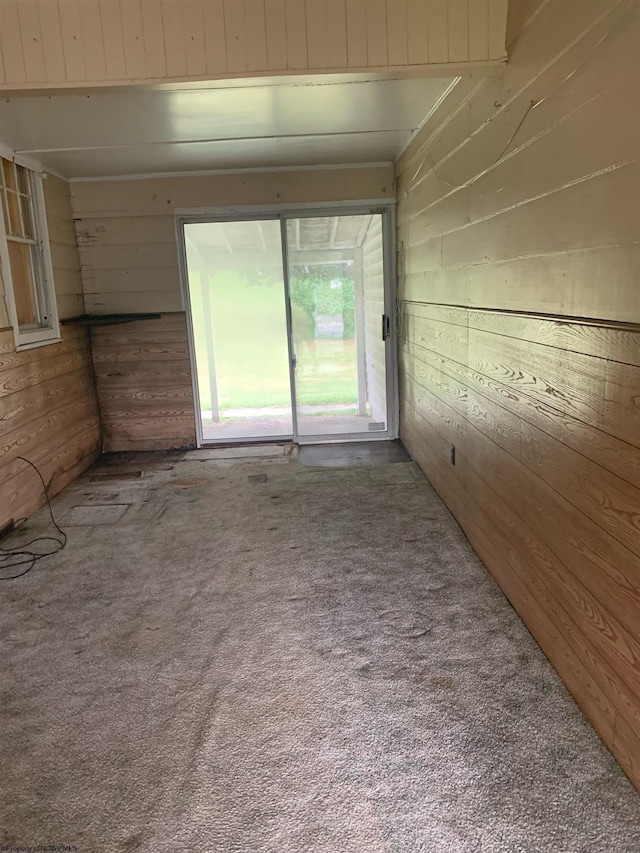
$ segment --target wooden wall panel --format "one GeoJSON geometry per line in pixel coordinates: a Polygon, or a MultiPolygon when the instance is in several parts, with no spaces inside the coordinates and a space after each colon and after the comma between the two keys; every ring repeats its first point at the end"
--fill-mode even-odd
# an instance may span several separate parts
{"type": "Polygon", "coordinates": [[[510,64],[501,75],[451,94],[396,164],[401,312],[400,332],[401,436],[585,712],[634,783],[640,788],[640,305],[638,297],[640,196],[640,114],[636,47],[640,38],[640,6],[625,0],[584,4],[554,0],[521,0],[510,21],[510,64]],[[450,445],[456,445],[456,466],[450,463],[450,445]]]}
{"type": "MultiPolygon", "coordinates": [[[[119,0],[101,0],[101,15],[105,53],[106,69],[106,77],[111,80],[126,79],[127,74],[122,27],[122,21],[119,0]]],[[[42,0],[50,5],[48,0],[42,0]]],[[[59,76],[53,79],[60,79],[59,76]]]]}
{"type": "Polygon", "coordinates": [[[106,60],[99,0],[83,0],[80,9],[82,37],[84,43],[94,45],[94,50],[90,52],[85,52],[87,77],[89,80],[106,78],[106,60]]]}
{"type": "Polygon", "coordinates": [[[456,66],[470,62],[498,64],[506,59],[505,42],[507,15],[506,0],[403,0],[165,0],[5,0],[0,6],[0,58],[6,89],[53,88],[194,80],[279,73],[424,67],[430,64],[456,66]]]}
{"type": "Polygon", "coordinates": [[[43,44],[43,51],[45,66],[45,79],[64,79],[65,71],[64,52],[60,27],[59,11],[56,4],[51,4],[46,0],[38,0],[38,11],[41,30],[49,34],[47,40],[43,44]]]}
{"type": "Polygon", "coordinates": [[[10,80],[19,85],[27,82],[26,59],[20,34],[21,26],[18,10],[18,0],[8,0],[2,4],[0,23],[0,52],[2,56],[2,66],[4,77],[3,83],[7,84],[10,80]]]}
{"type": "Polygon", "coordinates": [[[176,209],[192,208],[233,207],[239,205],[282,205],[302,203],[367,199],[394,198],[393,169],[387,166],[341,167],[311,170],[249,172],[162,178],[144,178],[137,180],[104,180],[76,181],[71,184],[74,216],[79,219],[87,217],[166,216],[176,209]]]}
{"type": "Polygon", "coordinates": [[[149,450],[194,447],[196,442],[194,406],[185,317],[184,313],[164,314],[160,319],[92,328],[92,349],[98,399],[101,414],[105,451],[149,450]]]}
{"type": "Polygon", "coordinates": [[[36,80],[44,78],[46,74],[43,49],[40,37],[40,24],[36,0],[21,0],[18,6],[18,17],[22,39],[22,44],[25,60],[25,66],[31,78],[36,80]]]}
{"type": "MultiPolygon", "coordinates": [[[[87,80],[87,68],[86,58],[90,51],[85,49],[82,32],[80,9],[81,5],[80,0],[68,0],[68,2],[58,4],[65,66],[66,79],[71,83],[79,84],[87,80]]],[[[46,40],[44,32],[41,37],[46,40]]]]}
{"type": "MultiPolygon", "coordinates": [[[[193,77],[201,77],[206,76],[207,62],[204,25],[204,0],[183,0],[183,19],[185,44],[187,45],[186,54],[186,64],[187,75],[193,77]]],[[[249,41],[249,50],[255,49],[258,57],[258,48],[249,41]]]]}
{"type": "MultiPolygon", "coordinates": [[[[57,493],[94,460],[100,451],[101,435],[88,334],[85,330],[74,326],[62,326],[62,342],[16,352],[13,329],[4,327],[0,332],[0,526],[10,520],[28,516],[43,503],[41,484],[32,469],[16,457],[23,455],[39,467],[52,495],[57,493]]],[[[50,175],[44,182],[45,204],[59,316],[64,319],[85,313],[80,268],[68,183],[50,175]]]]}
{"type": "Polygon", "coordinates": [[[141,0],[140,8],[141,14],[143,38],[146,65],[150,75],[160,78],[166,75],[167,70],[162,20],[163,9],[162,4],[151,0],[141,0]]]}
{"type": "Polygon", "coordinates": [[[51,494],[56,494],[95,460],[100,451],[100,423],[94,384],[88,333],[84,329],[68,326],[63,328],[62,342],[15,353],[12,329],[0,330],[0,490],[0,527],[11,519],[27,517],[45,502],[41,485],[34,471],[17,457],[23,456],[31,461],[40,469],[51,494]]]}
{"type": "Polygon", "coordinates": [[[59,317],[64,319],[82,315],[85,311],[79,256],[71,206],[69,183],[54,176],[48,176],[44,183],[45,204],[59,317]]]}

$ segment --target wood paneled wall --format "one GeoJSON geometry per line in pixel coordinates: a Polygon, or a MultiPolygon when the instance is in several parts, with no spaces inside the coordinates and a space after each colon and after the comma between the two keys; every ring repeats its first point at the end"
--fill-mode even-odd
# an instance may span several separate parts
{"type": "Polygon", "coordinates": [[[107,313],[137,311],[173,312],[183,310],[180,287],[174,216],[175,209],[254,205],[282,205],[309,202],[336,202],[353,199],[394,198],[393,168],[384,167],[350,168],[304,171],[285,171],[113,181],[72,182],[72,198],[80,251],[85,302],[89,313],[107,313]]]}
{"type": "Polygon", "coordinates": [[[44,182],[45,204],[59,318],[64,319],[79,316],[85,313],[79,255],[71,205],[69,183],[55,176],[49,175],[44,182]]]}
{"type": "Polygon", "coordinates": [[[0,6],[0,84],[12,89],[87,86],[209,79],[270,74],[346,71],[504,60],[507,0],[358,0],[113,0],[4,0],[0,6]]]}
{"type": "MultiPolygon", "coordinates": [[[[88,466],[100,453],[101,435],[88,334],[84,329],[72,326],[62,326],[62,342],[16,352],[14,335],[5,318],[0,339],[0,527],[10,520],[28,516],[44,502],[41,484],[34,471],[16,457],[23,456],[31,460],[41,471],[51,494],[57,493],[88,466]]],[[[67,182],[50,175],[44,182],[45,203],[59,315],[66,318],[84,314],[84,307],[78,253],[67,182]]],[[[0,315],[5,310],[4,299],[0,299],[0,315]]]]}
{"type": "Polygon", "coordinates": [[[164,314],[160,319],[92,327],[92,349],[97,391],[103,430],[103,446],[105,451],[153,450],[196,447],[194,405],[185,317],[184,313],[164,314]]]}
{"type": "Polygon", "coordinates": [[[638,296],[640,228],[640,150],[637,49],[640,38],[640,7],[636,2],[513,1],[510,7],[510,63],[501,76],[478,83],[463,80],[397,164],[399,263],[403,314],[400,332],[401,436],[587,715],[636,786],[640,786],[640,305],[638,296]],[[450,461],[451,444],[456,448],[455,466],[450,461]]]}
{"type": "Polygon", "coordinates": [[[123,312],[164,312],[163,322],[149,321],[128,325],[93,328],[92,339],[97,388],[103,424],[105,450],[155,449],[190,446],[196,442],[191,379],[178,264],[174,210],[249,205],[279,205],[393,197],[394,186],[391,166],[301,171],[285,171],[113,181],[72,182],[72,197],[80,252],[85,303],[88,313],[103,314],[123,312]]]}
{"type": "Polygon", "coordinates": [[[86,330],[76,327],[63,327],[63,338],[61,342],[16,353],[12,328],[0,330],[0,527],[10,520],[28,516],[44,503],[41,483],[32,469],[16,457],[23,456],[33,462],[40,470],[51,494],[57,493],[94,461],[100,451],[100,423],[94,387],[90,348],[86,330]]]}
{"type": "Polygon", "coordinates": [[[638,242],[640,114],[637,107],[640,90],[637,49],[640,33],[640,5],[632,0],[549,0],[545,3],[513,0],[514,14],[519,5],[538,10],[512,44],[509,67],[501,74],[485,81],[462,80],[397,163],[399,240],[403,247],[404,293],[408,299],[453,304],[572,315],[639,322],[640,306],[635,290],[640,273],[640,246],[638,242]]]}

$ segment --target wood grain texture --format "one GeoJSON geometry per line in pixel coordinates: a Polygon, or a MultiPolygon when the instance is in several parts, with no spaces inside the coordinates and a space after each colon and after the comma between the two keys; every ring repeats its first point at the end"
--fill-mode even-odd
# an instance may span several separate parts
{"type": "Polygon", "coordinates": [[[501,63],[505,58],[507,0],[428,0],[292,0],[130,0],[5,0],[0,6],[0,65],[5,89],[68,88],[75,86],[151,83],[271,74],[378,69],[394,67],[419,68],[432,64],[464,65],[470,61],[501,63]]]}
{"type": "Polygon", "coordinates": [[[420,419],[410,404],[403,411],[401,435],[423,468],[429,469],[431,480],[465,530],[473,545],[528,626],[590,720],[630,775],[637,764],[637,754],[630,761],[628,750],[616,747],[614,734],[626,719],[632,720],[629,729],[638,731],[638,703],[633,695],[584,636],[570,616],[546,586],[539,581],[535,554],[532,546],[522,536],[522,525],[510,510],[509,506],[490,490],[461,457],[454,478],[448,471],[448,445],[428,422],[420,419]],[[470,484],[478,494],[478,489],[484,488],[484,503],[470,505],[465,492],[470,484]]]}
{"type": "Polygon", "coordinates": [[[63,327],[62,342],[19,352],[15,351],[13,333],[11,329],[0,332],[0,488],[1,495],[0,526],[11,519],[27,517],[45,502],[41,485],[34,471],[17,457],[23,456],[38,466],[52,495],[58,492],[95,460],[101,449],[100,423],[87,332],[73,327],[63,327]]]}
{"type": "Polygon", "coordinates": [[[92,331],[92,349],[98,399],[101,413],[105,451],[168,449],[195,446],[195,416],[185,317],[183,313],[164,314],[161,319],[141,321],[114,326],[94,327],[92,331]]]}
{"type": "Polygon", "coordinates": [[[630,779],[640,788],[640,401],[639,201],[640,123],[637,64],[640,6],[626,2],[567,3],[560,0],[521,0],[510,19],[511,58],[502,76],[453,92],[397,163],[399,248],[401,436],[630,779]],[[456,446],[456,466],[450,464],[450,445],[456,446]]]}

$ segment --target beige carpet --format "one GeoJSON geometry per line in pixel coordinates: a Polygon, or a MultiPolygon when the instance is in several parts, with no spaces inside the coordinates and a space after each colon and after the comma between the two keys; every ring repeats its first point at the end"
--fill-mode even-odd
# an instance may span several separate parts
{"type": "MultiPolygon", "coordinates": [[[[153,454],[113,458],[78,481],[54,501],[54,510],[70,538],[64,553],[38,563],[26,577],[0,585],[2,661],[0,843],[4,845],[71,845],[81,853],[463,853],[634,853],[640,851],[640,799],[583,717],[437,497],[412,463],[334,468],[307,468],[278,449],[252,459],[225,453],[153,454]]],[[[21,534],[31,536],[48,528],[41,511],[21,534]]]]}

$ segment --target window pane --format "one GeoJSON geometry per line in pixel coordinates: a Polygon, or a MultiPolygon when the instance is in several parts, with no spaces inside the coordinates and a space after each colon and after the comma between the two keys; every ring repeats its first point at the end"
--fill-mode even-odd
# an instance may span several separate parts
{"type": "Polygon", "coordinates": [[[2,158],[4,185],[8,188],[15,190],[17,190],[16,182],[15,181],[14,164],[6,159],[2,158]]]}
{"type": "Polygon", "coordinates": [[[0,196],[2,204],[2,210],[5,227],[6,231],[9,232],[9,216],[7,204],[6,197],[4,190],[0,190],[0,196]]]}
{"type": "Polygon", "coordinates": [[[14,236],[35,239],[34,221],[32,211],[31,189],[28,170],[3,158],[1,173],[6,190],[3,200],[3,215],[8,236],[14,236]]]}
{"type": "Polygon", "coordinates": [[[30,195],[30,188],[29,183],[28,170],[24,167],[20,166],[16,164],[16,168],[18,181],[18,191],[24,194],[30,195]]]}
{"type": "Polygon", "coordinates": [[[7,191],[7,199],[9,211],[9,222],[7,223],[7,231],[9,236],[15,236],[20,237],[24,236],[22,231],[20,203],[17,193],[11,191],[7,191]]]}
{"type": "Polygon", "coordinates": [[[22,236],[28,238],[35,239],[35,233],[33,225],[32,207],[31,200],[28,196],[20,195],[20,200],[22,219],[22,236]]]}
{"type": "Polygon", "coordinates": [[[40,196],[33,191],[39,186],[40,178],[36,173],[5,158],[0,158],[0,198],[7,239],[8,258],[11,275],[11,287],[16,314],[14,324],[17,343],[47,342],[58,334],[58,326],[55,308],[55,293],[52,279],[46,275],[45,260],[40,244],[41,236],[47,239],[46,226],[43,235],[39,235],[38,222],[40,196]]]}
{"type": "Polygon", "coordinates": [[[38,307],[32,257],[32,247],[28,244],[18,243],[9,239],[8,246],[14,296],[18,323],[19,327],[39,326],[38,307]]]}

